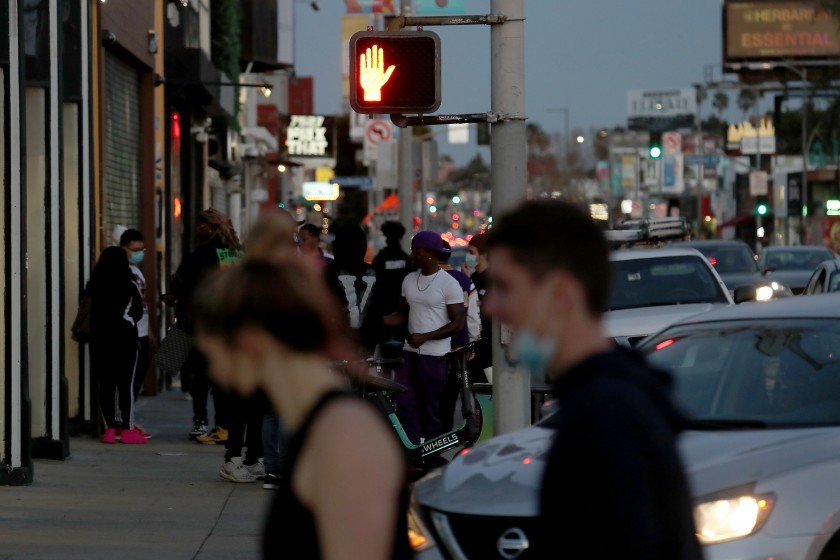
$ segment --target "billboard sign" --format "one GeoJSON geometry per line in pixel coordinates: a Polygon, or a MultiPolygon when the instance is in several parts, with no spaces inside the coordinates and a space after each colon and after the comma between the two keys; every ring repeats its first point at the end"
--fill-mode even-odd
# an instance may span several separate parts
{"type": "Polygon", "coordinates": [[[783,1],[766,0],[751,2],[726,2],[724,8],[724,63],[801,58],[835,58],[840,56],[840,27],[830,11],[820,6],[819,0],[783,1]]]}
{"type": "Polygon", "coordinates": [[[694,117],[697,111],[696,94],[694,88],[682,88],[671,90],[645,91],[628,91],[627,101],[628,129],[633,130],[643,130],[663,132],[694,127],[694,117]]]}

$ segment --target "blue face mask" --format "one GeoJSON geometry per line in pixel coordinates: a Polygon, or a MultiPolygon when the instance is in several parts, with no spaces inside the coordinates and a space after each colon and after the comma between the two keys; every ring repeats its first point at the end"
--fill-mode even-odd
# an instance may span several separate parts
{"type": "Polygon", "coordinates": [[[475,269],[476,265],[477,265],[478,257],[477,255],[471,253],[467,253],[465,256],[465,263],[469,268],[474,269],[475,269]]]}
{"type": "Polygon", "coordinates": [[[135,251],[131,252],[130,259],[131,264],[139,265],[143,263],[145,254],[145,250],[141,250],[139,251],[135,251]]]}
{"type": "Polygon", "coordinates": [[[512,345],[512,349],[519,365],[526,368],[530,372],[533,383],[545,383],[547,370],[556,349],[556,341],[550,338],[538,339],[534,333],[528,329],[523,329],[517,335],[512,345]]]}

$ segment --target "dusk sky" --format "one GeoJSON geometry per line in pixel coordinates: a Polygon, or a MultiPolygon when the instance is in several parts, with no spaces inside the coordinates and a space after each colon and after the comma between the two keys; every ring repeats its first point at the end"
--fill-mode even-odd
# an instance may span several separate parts
{"type": "MultiPolygon", "coordinates": [[[[716,65],[715,74],[720,76],[721,52],[721,2],[711,0],[525,0],[525,77],[526,112],[530,122],[539,123],[548,133],[558,133],[564,130],[564,115],[558,108],[568,107],[571,131],[578,128],[626,126],[626,95],[629,90],[675,89],[702,82],[706,65],[716,65]]],[[[296,66],[298,74],[315,76],[315,111],[324,114],[335,114],[341,112],[341,17],[345,12],[344,0],[321,0],[319,12],[311,10],[307,1],[296,2],[296,66]]],[[[425,28],[441,36],[443,66],[441,114],[482,112],[490,110],[490,29],[486,26],[425,28]]],[[[450,146],[443,142],[439,153],[449,153],[462,163],[473,156],[478,149],[475,145],[450,146]]],[[[490,9],[490,0],[465,0],[467,14],[488,14],[490,9]]],[[[704,117],[713,113],[708,100],[703,107],[704,117]]],[[[734,93],[729,107],[736,105],[734,93]]]]}

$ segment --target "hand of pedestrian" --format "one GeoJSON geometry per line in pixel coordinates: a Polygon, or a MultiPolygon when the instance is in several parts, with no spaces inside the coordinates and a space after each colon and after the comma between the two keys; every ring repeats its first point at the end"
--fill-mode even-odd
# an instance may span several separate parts
{"type": "Polygon", "coordinates": [[[413,348],[418,348],[424,344],[427,340],[424,334],[415,333],[413,334],[409,334],[406,339],[409,345],[413,348]]]}
{"type": "Polygon", "coordinates": [[[467,361],[472,361],[475,357],[476,353],[474,352],[469,352],[467,355],[467,361]]]}

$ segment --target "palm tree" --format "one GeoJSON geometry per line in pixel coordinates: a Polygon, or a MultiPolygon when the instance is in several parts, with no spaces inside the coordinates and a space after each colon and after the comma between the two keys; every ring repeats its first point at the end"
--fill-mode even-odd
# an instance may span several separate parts
{"type": "Polygon", "coordinates": [[[722,116],[728,107],[729,103],[729,98],[728,94],[722,91],[717,91],[712,100],[712,105],[714,109],[718,116],[718,119],[722,120],[722,116]]]}
{"type": "Polygon", "coordinates": [[[737,102],[739,107],[744,114],[744,120],[747,120],[750,111],[756,103],[758,99],[758,95],[755,89],[749,88],[742,88],[739,93],[737,102]]]}
{"type": "Polygon", "coordinates": [[[708,91],[704,85],[696,83],[697,84],[693,84],[696,94],[696,99],[698,110],[699,111],[704,103],[708,96],[708,91]]]}

